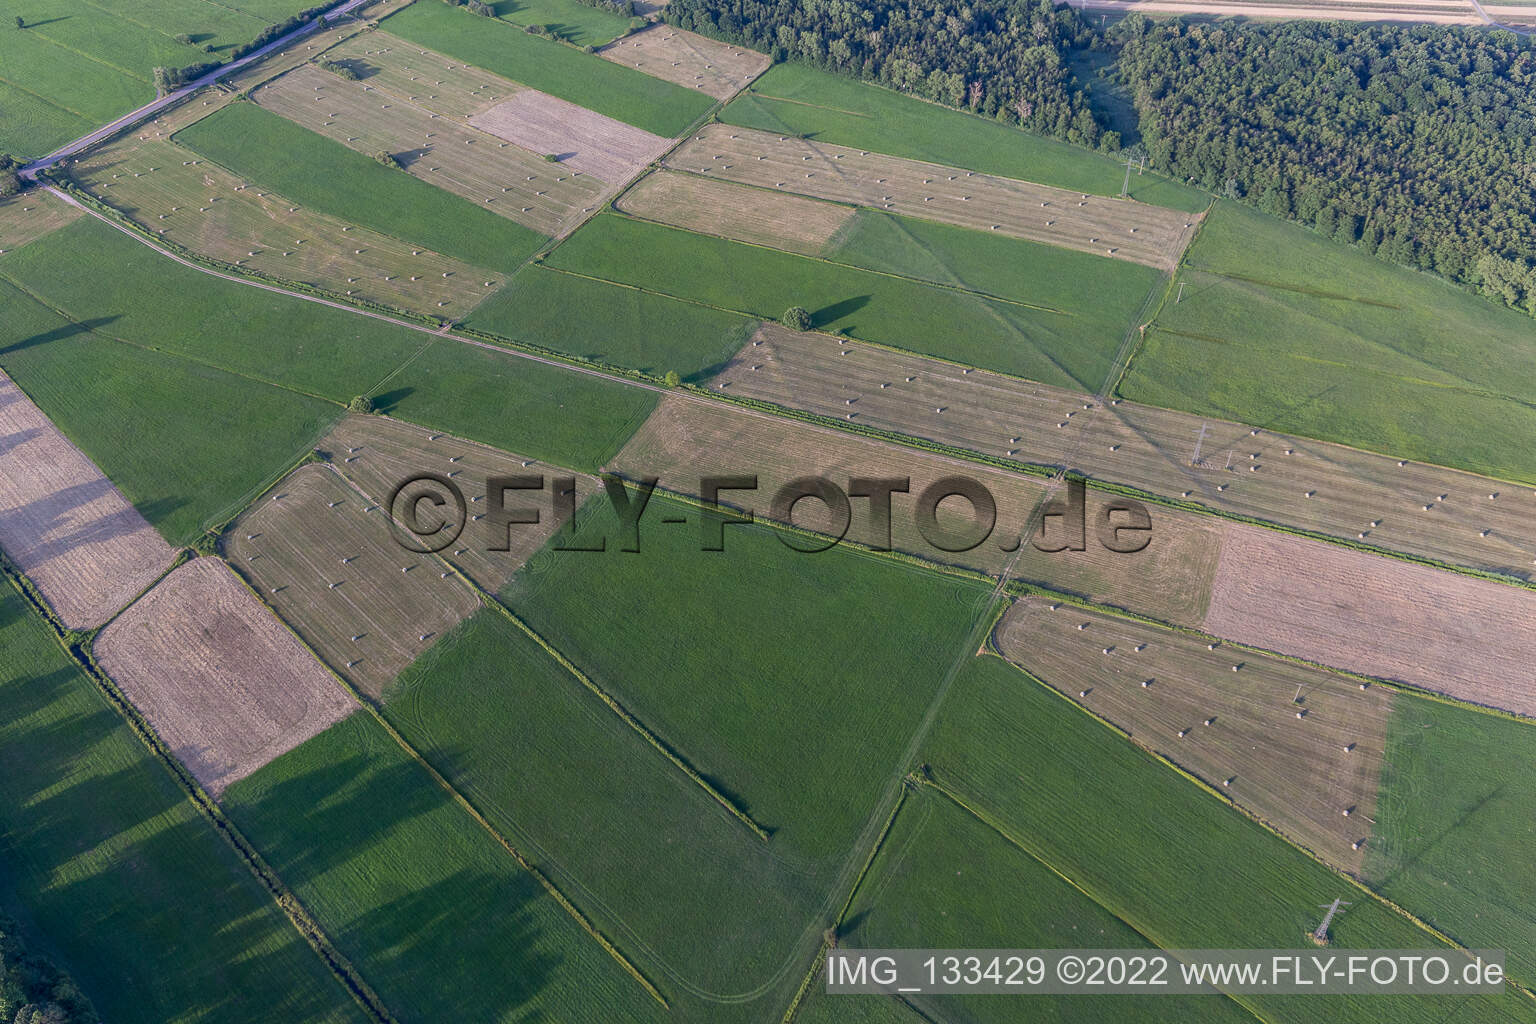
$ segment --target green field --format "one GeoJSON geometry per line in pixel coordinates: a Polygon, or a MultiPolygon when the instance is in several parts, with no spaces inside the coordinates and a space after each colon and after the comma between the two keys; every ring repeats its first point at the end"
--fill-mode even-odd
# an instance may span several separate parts
{"type": "Polygon", "coordinates": [[[1413,909],[1465,945],[1508,949],[1508,973],[1529,987],[1536,982],[1536,787],[1531,781],[1536,765],[1536,729],[1530,724],[1482,714],[1428,700],[1399,698],[1388,726],[1386,756],[1373,833],[1367,847],[1366,878],[1386,896],[1413,909]]]}
{"type": "Polygon", "coordinates": [[[551,40],[534,36],[508,23],[484,19],[442,3],[416,3],[389,17],[383,25],[389,32],[504,77],[662,136],[678,136],[709,110],[715,101],[709,97],[551,40]]]}
{"type": "Polygon", "coordinates": [[[686,378],[728,360],[746,341],[758,320],[641,291],[530,265],[479,306],[466,321],[468,327],[602,363],[638,369],[658,375],[673,369],[686,378]]]}
{"type": "Polygon", "coordinates": [[[542,25],[551,35],[579,46],[601,46],[626,33],[629,28],[629,19],[610,11],[586,5],[573,0],[497,0],[490,5],[499,17],[520,26],[542,25]]]}
{"type": "Polygon", "coordinates": [[[337,406],[165,353],[151,351],[113,339],[110,321],[90,331],[57,316],[0,282],[0,298],[8,313],[0,331],[0,365],[73,443],[91,458],[171,544],[188,544],[209,525],[233,513],[310,446],[342,410],[337,406]]]}
{"type": "Polygon", "coordinates": [[[654,392],[453,340],[439,340],[382,385],[375,397],[379,412],[563,466],[594,472],[616,454],[653,408],[658,398],[654,392]]]}
{"type": "Polygon", "coordinates": [[[1185,288],[1182,302],[1167,301],[1120,388],[1127,398],[1516,480],[1536,483],[1536,409],[1529,400],[1536,391],[1536,326],[1529,317],[1486,301],[1427,274],[1398,267],[1235,203],[1223,202],[1208,216],[1177,278],[1185,288]]]}
{"type": "Polygon", "coordinates": [[[0,820],[0,874],[20,904],[4,907],[38,938],[38,951],[53,953],[80,984],[105,1020],[122,1023],[314,1021],[361,1024],[366,1018],[229,846],[194,808],[172,778],[50,636],[25,600],[5,581],[0,583],[0,820]]]}
{"type": "MultiPolygon", "coordinates": [[[[774,66],[722,112],[721,120],[744,127],[802,135],[826,142],[1109,196],[1120,196],[1125,174],[1125,162],[1076,146],[1021,131],[1014,127],[798,63],[785,63],[774,66]]],[[[1143,202],[1193,212],[1204,209],[1209,198],[1199,191],[1150,173],[1131,176],[1130,196],[1143,202]]]]}
{"type": "MultiPolygon", "coordinates": [[[[1045,382],[1093,391],[1102,385],[1131,317],[1125,312],[1117,323],[1113,313],[1088,315],[1042,310],[975,294],[613,215],[602,215],[589,222],[550,255],[549,265],[775,320],[791,305],[806,307],[816,328],[1045,382]]],[[[922,262],[921,241],[911,241],[897,258],[922,262]]],[[[872,246],[853,240],[868,253],[872,246]]],[[[1130,307],[1140,306],[1144,291],[1130,307]]]]}
{"type": "Polygon", "coordinates": [[[471,202],[357,152],[252,103],[234,103],[176,133],[173,139],[231,170],[312,209],[492,270],[512,273],[547,241],[546,237],[471,202]]]}
{"type": "Polygon", "coordinates": [[[94,218],[83,218],[0,258],[0,278],[8,278],[76,321],[91,323],[105,334],[206,362],[248,376],[342,402],[366,391],[425,345],[429,336],[340,310],[223,280],[174,263],[130,236],[94,218]]]}
{"type": "MultiPolygon", "coordinates": [[[[969,813],[933,790],[919,790],[907,800],[849,912],[850,925],[839,936],[839,946],[861,948],[1043,949],[1052,948],[1154,949],[1142,935],[969,813]]],[[[1205,997],[1125,997],[1063,998],[986,996],[915,999],[953,1022],[1015,1021],[1021,1018],[1066,1022],[1176,1020],[1182,1022],[1252,1022],[1252,1015],[1232,1001],[1205,997]]]]}
{"type": "Polygon", "coordinates": [[[386,714],[409,740],[570,896],[659,984],[681,1020],[761,1020],[789,998],[799,970],[777,979],[766,994],[735,1010],[702,996],[699,991],[732,994],[752,989],[795,960],[796,947],[809,931],[823,895],[813,881],[783,859],[578,682],[576,678],[503,615],[488,608],[431,649],[387,694],[386,714]],[[686,866],[676,859],[681,849],[688,850],[686,866]]]}
{"type": "Polygon", "coordinates": [[[660,1007],[539,885],[516,861],[365,713],[360,711],[231,787],[223,797],[231,815],[402,1022],[448,1021],[619,1020],[642,1022],[661,1019],[660,1007]]]}
{"type": "MultiPolygon", "coordinates": [[[[990,656],[975,660],[957,680],[923,754],[937,781],[1094,897],[1095,901],[1163,948],[1292,948],[1314,950],[1305,935],[1318,923],[1319,904],[1340,896],[1355,901],[1330,929],[1334,948],[1431,948],[1436,940],[1382,903],[1370,900],[1332,871],[1229,808],[1005,662],[990,656]]],[[[1536,1002],[1512,992],[1502,997],[1419,997],[1391,1002],[1395,1024],[1414,1022],[1536,1020],[1536,1002]]],[[[1315,997],[1244,997],[1264,1021],[1315,1021],[1319,1006],[1315,997]]],[[[1328,1021],[1381,1022],[1381,997],[1329,998],[1328,1021]]]]}

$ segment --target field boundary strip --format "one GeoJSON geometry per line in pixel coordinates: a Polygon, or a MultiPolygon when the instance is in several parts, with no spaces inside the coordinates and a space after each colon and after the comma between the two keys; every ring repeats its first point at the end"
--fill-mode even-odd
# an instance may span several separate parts
{"type": "Polygon", "coordinates": [[[78,641],[39,603],[29,581],[24,582],[7,557],[0,551],[0,571],[25,600],[29,608],[42,617],[72,662],[91,679],[102,698],[112,707],[178,785],[200,815],[207,820],[241,860],[300,935],[362,1009],[376,1024],[400,1024],[356,966],[338,949],[323,928],[255,847],[224,813],[220,806],[180,763],[132,703],[96,663],[88,648],[89,639],[78,641]]]}

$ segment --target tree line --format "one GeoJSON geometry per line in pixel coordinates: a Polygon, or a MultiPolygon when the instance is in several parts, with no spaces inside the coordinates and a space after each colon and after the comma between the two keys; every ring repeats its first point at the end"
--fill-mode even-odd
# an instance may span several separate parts
{"type": "Polygon", "coordinates": [[[1135,15],[1118,26],[1120,75],[1133,95],[1145,144],[1156,167],[1406,265],[1434,271],[1536,316],[1536,47],[1510,32],[1430,26],[1359,26],[1318,22],[1229,25],[1150,21],[1135,15]]]}
{"type": "Polygon", "coordinates": [[[826,70],[850,75],[1039,132],[1089,146],[1119,142],[1098,123],[1066,60],[1069,51],[1103,45],[1103,39],[1074,9],[1042,0],[715,0],[673,0],[664,10],[668,23],[768,53],[776,60],[796,59],[826,70]]]}

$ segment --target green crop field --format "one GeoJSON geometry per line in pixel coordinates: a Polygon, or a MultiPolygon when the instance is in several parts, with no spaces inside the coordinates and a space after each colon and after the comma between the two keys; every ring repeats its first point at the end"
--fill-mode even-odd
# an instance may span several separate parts
{"type": "MultiPolygon", "coordinates": [[[[722,112],[722,121],[746,127],[802,135],[822,141],[1109,196],[1120,196],[1125,167],[1111,156],[1025,132],[1004,124],[794,62],[774,66],[722,112]]],[[[1153,174],[1131,175],[1130,196],[1143,202],[1193,212],[1204,209],[1209,200],[1203,193],[1153,174]]]]}
{"type": "Polygon", "coordinates": [[[0,329],[0,365],[72,441],[91,458],[172,544],[187,544],[212,522],[234,513],[261,487],[297,459],[342,410],[336,406],[182,358],[113,340],[111,322],[89,329],[58,317],[0,282],[7,315],[0,329]]]}
{"type": "Polygon", "coordinates": [[[94,129],[96,125],[85,117],[68,110],[43,97],[10,83],[0,82],[0,151],[21,158],[40,156],[94,129]]]}
{"type": "Polygon", "coordinates": [[[437,3],[416,3],[387,18],[383,25],[389,32],[520,83],[663,136],[678,136],[713,106],[713,98],[552,41],[534,36],[511,24],[480,18],[466,11],[437,3]]]}
{"type": "Polygon", "coordinates": [[[1388,723],[1387,748],[1373,834],[1367,849],[1365,877],[1385,895],[1413,909],[1466,945],[1508,949],[1510,975],[1529,987],[1536,981],[1536,809],[1536,730],[1530,723],[1508,720],[1422,699],[1400,698],[1388,723]]]}
{"type": "Polygon", "coordinates": [[[425,345],[428,336],[313,303],[227,281],[173,263],[131,237],[89,216],[0,258],[0,278],[10,279],[51,307],[112,336],[206,362],[251,377],[343,402],[367,390],[425,345]],[[111,265],[112,274],[101,274],[102,265],[111,265]]]}
{"type": "Polygon", "coordinates": [[[778,319],[790,305],[807,308],[816,328],[1064,386],[1093,391],[1102,385],[1129,322],[1129,314],[1116,326],[1065,311],[1047,311],[966,292],[613,215],[602,215],[587,224],[550,255],[549,265],[771,319],[778,319]]]}
{"type": "MultiPolygon", "coordinates": [[[[1155,948],[1146,938],[994,830],[933,789],[926,789],[909,796],[849,911],[850,924],[839,935],[839,946],[856,948],[1107,949],[1155,948]]],[[[1011,1021],[1040,1014],[1064,1022],[1171,1020],[1183,1022],[1250,1022],[1250,1014],[1231,1000],[1204,997],[1122,996],[1051,1000],[1041,997],[980,995],[915,1001],[942,1013],[945,1020],[970,1022],[1011,1021]]]]}
{"type": "Polygon", "coordinates": [[[104,1018],[116,1024],[292,1020],[361,1024],[366,1018],[230,847],[194,808],[172,778],[50,636],[30,607],[6,580],[0,586],[0,774],[0,871],[9,911],[66,965],[104,1018]]]}
{"type": "Polygon", "coordinates": [[[380,412],[559,465],[594,472],[611,458],[641,425],[658,400],[654,392],[453,340],[437,341],[383,384],[374,398],[380,412]]]}
{"type": "Polygon", "coordinates": [[[547,241],[546,237],[471,202],[357,152],[252,103],[234,103],[176,133],[174,139],[231,170],[311,208],[482,267],[510,274],[547,241]]]}
{"type": "Polygon", "coordinates": [[[1235,203],[1221,203],[1206,220],[1178,276],[1185,296],[1165,303],[1120,389],[1126,398],[1209,415],[1526,482],[1536,482],[1536,411],[1528,399],[1536,390],[1536,351],[1531,318],[1468,293],[1430,275],[1400,268],[1235,203]]]}
{"type": "Polygon", "coordinates": [[[826,993],[824,979],[819,976],[810,986],[793,1019],[794,1024],[927,1024],[927,1019],[893,997],[879,996],[831,995],[826,993]]]}
{"type": "Polygon", "coordinates": [[[601,46],[626,33],[629,28],[629,19],[608,10],[588,6],[575,0],[497,0],[490,5],[498,17],[520,26],[542,25],[551,35],[579,46],[601,46]]]}
{"type": "Polygon", "coordinates": [[[745,342],[758,320],[646,292],[530,265],[477,308],[466,324],[479,330],[591,360],[662,374],[671,369],[688,378],[728,360],[745,342]]]}
{"type": "Polygon", "coordinates": [[[823,894],[807,876],[718,803],[500,612],[488,608],[424,654],[389,693],[386,714],[412,743],[548,874],[660,986],[678,1017],[705,1022],[764,1019],[764,1007],[788,1001],[799,971],[776,977],[780,968],[809,954],[801,939],[820,936],[812,924],[823,894]],[[734,1010],[700,994],[746,992],[761,984],[769,990],[734,1010]],[[688,849],[686,864],[677,859],[679,849],[688,849]]]}
{"type": "MultiPolygon", "coordinates": [[[[1092,895],[1097,902],[1163,948],[1313,948],[1305,936],[1318,922],[1317,905],[1339,896],[1355,901],[1330,929],[1334,948],[1424,948],[1436,945],[1430,936],[1381,902],[1370,900],[1338,875],[1208,795],[1008,664],[989,656],[974,661],[957,680],[923,754],[939,784],[995,822],[1015,840],[1092,895]]],[[[1459,1020],[1536,1020],[1536,1003],[1512,991],[1498,998],[1425,996],[1393,1003],[1393,1022],[1459,1020]]],[[[1242,997],[1266,1021],[1314,1021],[1318,1002],[1310,997],[1242,997]]],[[[1329,999],[1329,1021],[1380,1022],[1382,1005],[1371,997],[1329,999]]]]}
{"type": "Polygon", "coordinates": [[[462,807],[367,714],[360,711],[231,787],[224,796],[230,814],[401,1021],[661,1020],[661,1008],[462,807]]]}

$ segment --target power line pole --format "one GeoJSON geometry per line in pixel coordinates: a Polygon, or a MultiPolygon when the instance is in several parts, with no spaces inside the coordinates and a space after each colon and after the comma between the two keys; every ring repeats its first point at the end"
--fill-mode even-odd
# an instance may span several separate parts
{"type": "Polygon", "coordinates": [[[1328,929],[1332,919],[1342,906],[1350,905],[1351,901],[1347,901],[1337,898],[1331,904],[1319,905],[1327,911],[1322,921],[1312,934],[1313,940],[1320,945],[1328,943],[1328,929]]]}

